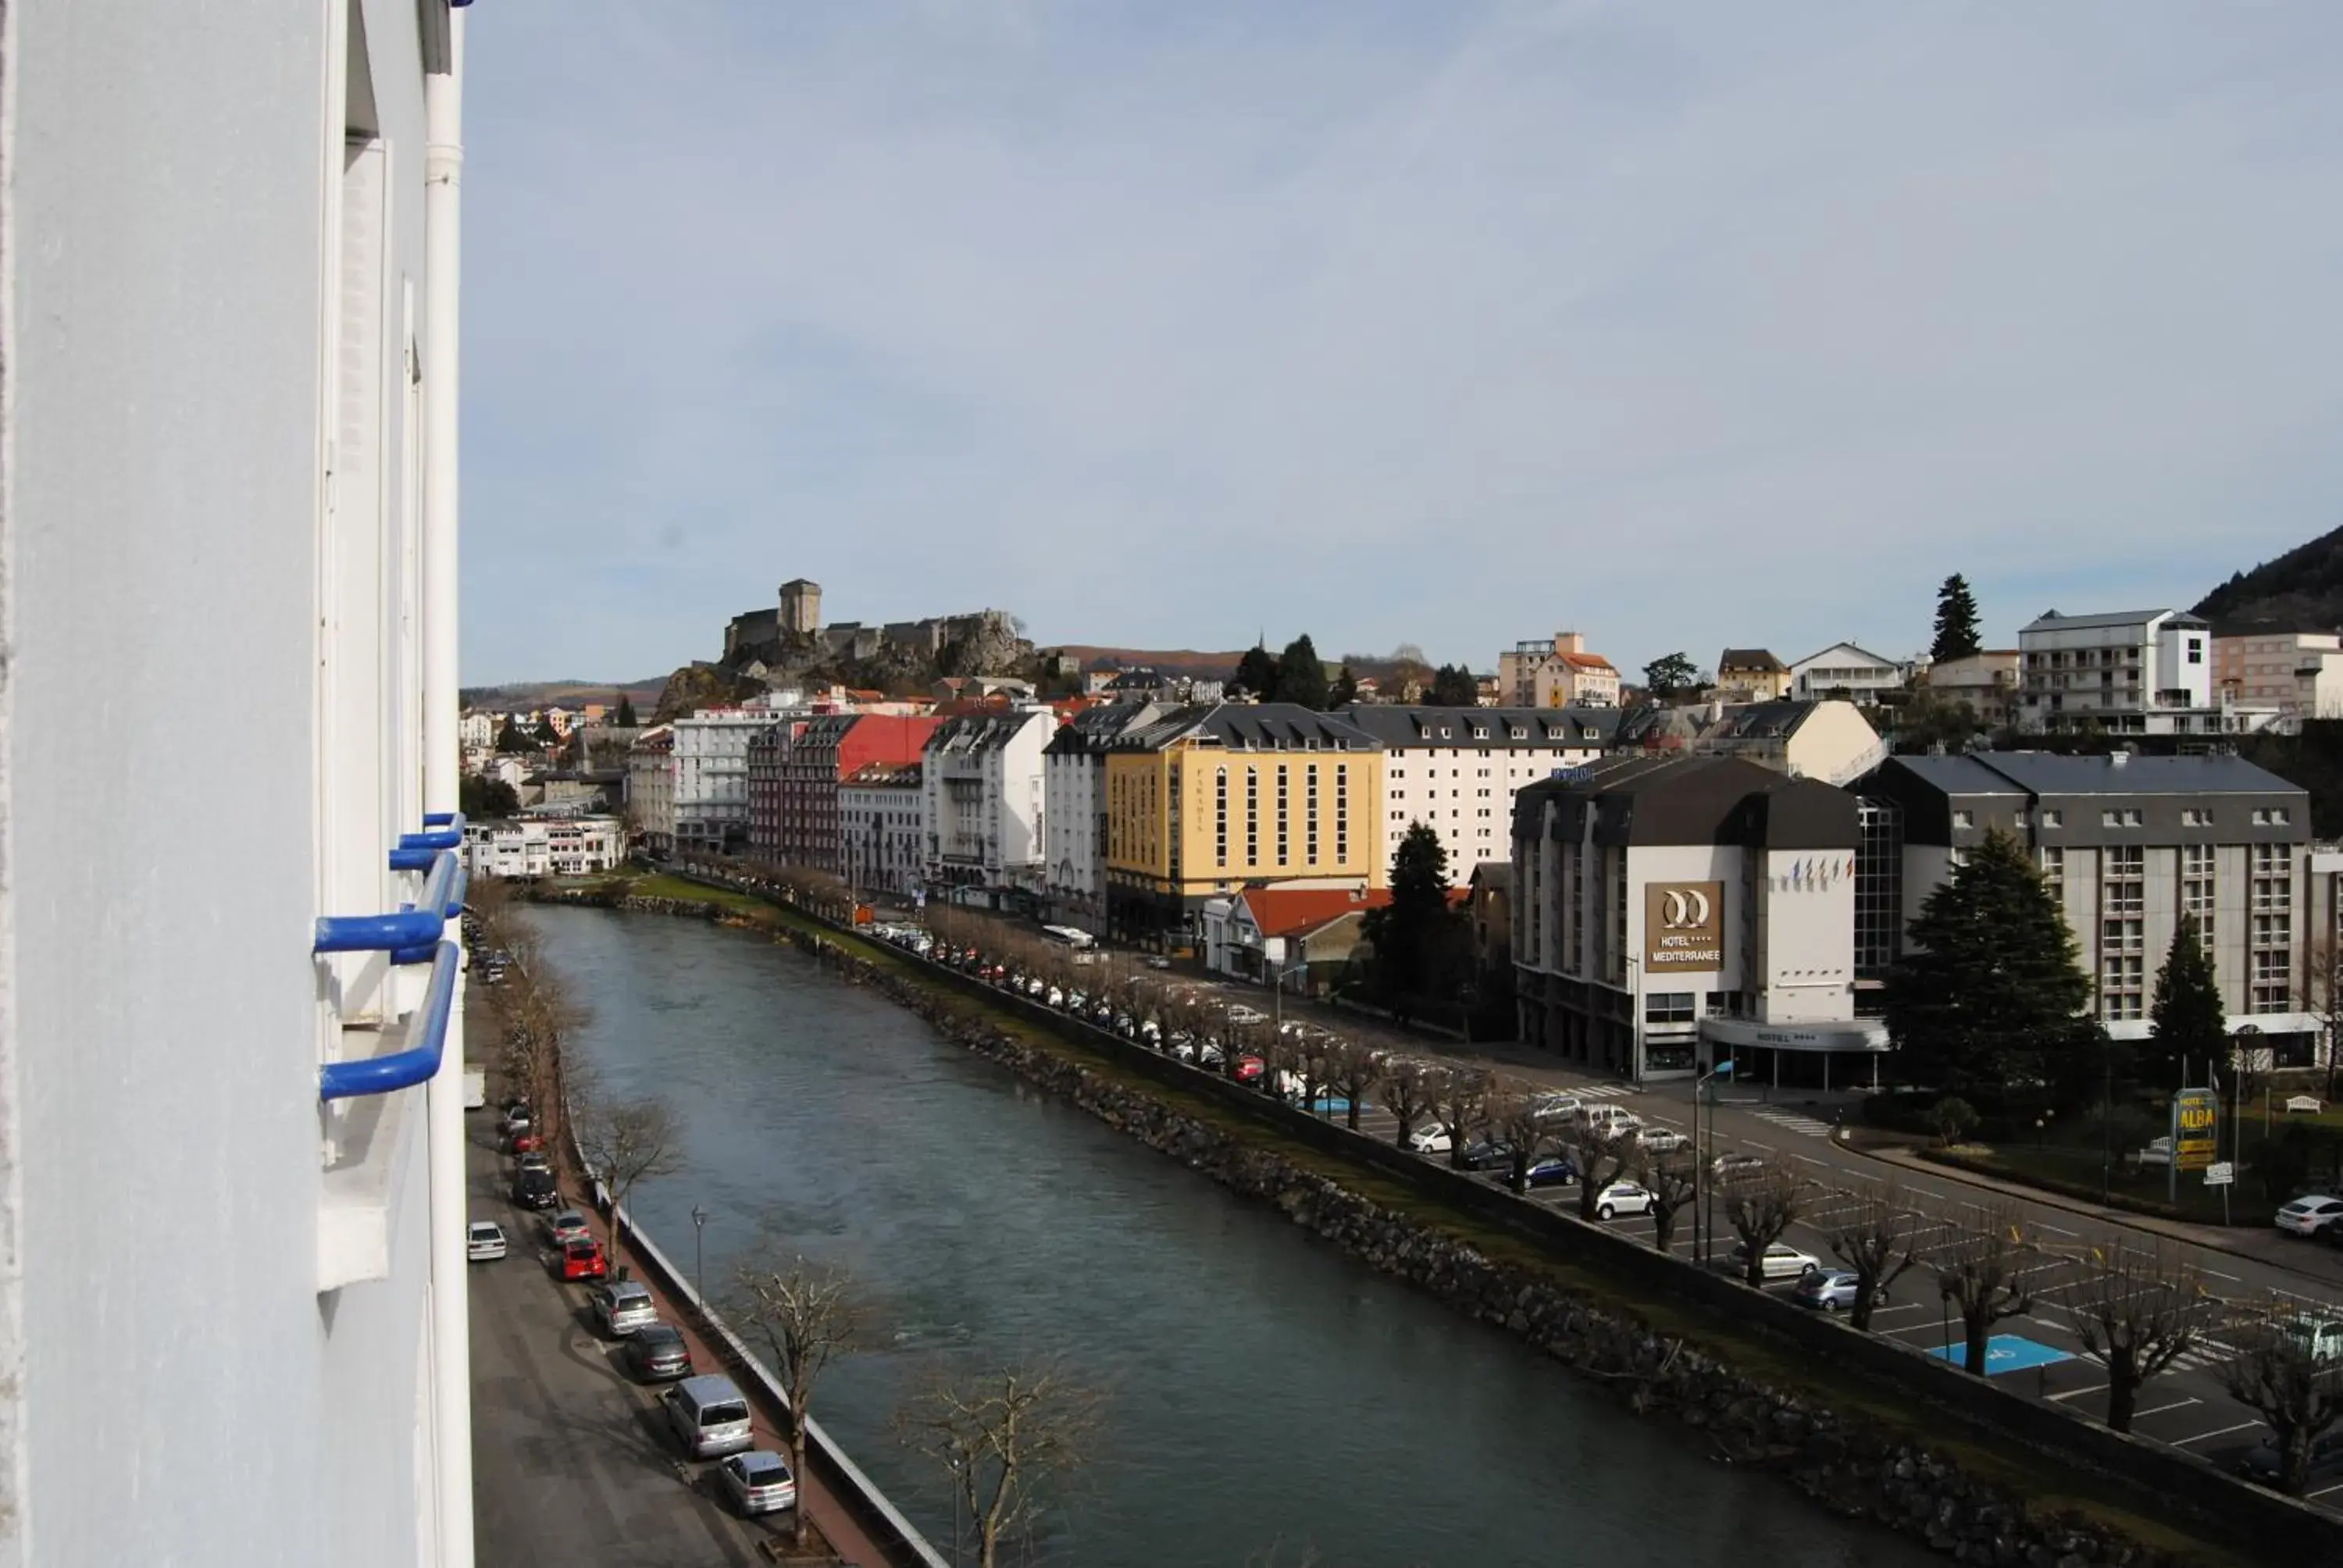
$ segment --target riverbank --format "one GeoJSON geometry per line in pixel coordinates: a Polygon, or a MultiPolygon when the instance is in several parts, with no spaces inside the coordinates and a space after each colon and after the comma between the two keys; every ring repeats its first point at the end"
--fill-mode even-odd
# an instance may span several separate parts
{"type": "MultiPolygon", "coordinates": [[[[1120,1131],[1302,1224],[1351,1254],[1513,1334],[1611,1391],[1625,1408],[1663,1418],[1719,1460],[1782,1475],[1841,1514],[1874,1519],[1970,1562],[2240,1561],[2132,1488],[2010,1449],[2008,1434],[1897,1396],[1843,1363],[1644,1284],[1630,1263],[1656,1257],[1642,1248],[1622,1261],[1614,1236],[1566,1256],[1374,1161],[1339,1157],[1254,1113],[1271,1103],[1222,1081],[1158,1082],[1150,1067],[1181,1077],[1170,1062],[1117,1060],[1115,1052],[1060,1037],[1075,1030],[888,949],[769,908],[748,920],[925,1017],[956,1045],[991,1059],[1120,1131]]],[[[660,911],[738,919],[730,903],[662,900],[660,911]]],[[[1852,1336],[1818,1322],[1835,1347],[1852,1336]]]]}

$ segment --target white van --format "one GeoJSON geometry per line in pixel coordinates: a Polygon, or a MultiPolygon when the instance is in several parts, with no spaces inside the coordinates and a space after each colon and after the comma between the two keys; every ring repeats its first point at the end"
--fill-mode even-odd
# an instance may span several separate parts
{"type": "Polygon", "coordinates": [[[669,1390],[663,1401],[671,1427],[685,1452],[695,1458],[711,1458],[748,1451],[753,1444],[749,1406],[731,1379],[720,1374],[705,1374],[687,1378],[669,1390]]]}
{"type": "Polygon", "coordinates": [[[1613,1138],[1624,1137],[1643,1126],[1640,1117],[1620,1106],[1605,1102],[1587,1105],[1581,1114],[1588,1125],[1605,1136],[1613,1138]]]}

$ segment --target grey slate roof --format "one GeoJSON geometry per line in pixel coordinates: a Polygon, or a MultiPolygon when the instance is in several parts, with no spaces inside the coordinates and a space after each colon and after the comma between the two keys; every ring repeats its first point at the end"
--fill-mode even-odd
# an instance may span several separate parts
{"type": "Polygon", "coordinates": [[[1525,787],[1516,796],[1515,833],[1535,829],[1550,799],[1560,805],[1554,830],[1564,839],[1575,839],[1588,812],[1594,812],[1595,842],[1634,845],[1750,844],[1782,849],[1847,849],[1857,841],[1856,803],[1854,795],[1815,779],[1796,779],[1734,757],[1672,755],[1607,759],[1525,787]]]}
{"type": "Polygon", "coordinates": [[[1793,735],[1812,715],[1820,704],[1812,700],[1781,700],[1725,706],[1722,716],[1701,729],[1702,739],[1784,739],[1793,735]]]}
{"type": "Polygon", "coordinates": [[[1123,732],[1109,747],[1115,750],[1159,750],[1183,739],[1195,739],[1233,749],[1305,750],[1379,750],[1383,744],[1363,729],[1343,719],[1292,704],[1215,704],[1178,706],[1123,732]]]}
{"type": "Polygon", "coordinates": [[[1102,753],[1127,730],[1161,710],[1161,705],[1139,699],[1091,705],[1063,723],[1044,749],[1049,754],[1063,756],[1102,753]]]}
{"type": "MultiPolygon", "coordinates": [[[[2046,612],[2021,629],[2028,632],[2062,629],[2099,629],[2142,623],[2168,612],[2164,608],[2081,615],[2062,615],[2054,610],[2046,612]]],[[[2165,624],[2173,627],[2206,629],[2210,624],[2197,616],[2184,614],[2174,614],[2165,624]]]]}
{"type": "Polygon", "coordinates": [[[1389,749],[1432,747],[1487,750],[1515,749],[1580,749],[1609,747],[1617,735],[1623,714],[1619,709],[1593,707],[1534,708],[1437,707],[1418,705],[1356,704],[1338,710],[1335,716],[1360,728],[1389,749]],[[1486,735],[1475,736],[1475,728],[1488,730],[1486,735]],[[1524,732],[1518,739],[1513,733],[1517,728],[1524,732]]]}
{"type": "Polygon", "coordinates": [[[1719,661],[1720,674],[1727,670],[1745,671],[1786,672],[1788,667],[1769,650],[1763,648],[1727,648],[1724,649],[1719,661]]]}
{"type": "Polygon", "coordinates": [[[2040,751],[1971,753],[1971,757],[2021,789],[2041,796],[2095,794],[2098,793],[2202,795],[2236,794],[2300,794],[2300,788],[2254,764],[2234,756],[2131,756],[2119,766],[2105,757],[2071,756],[2040,751]]]}

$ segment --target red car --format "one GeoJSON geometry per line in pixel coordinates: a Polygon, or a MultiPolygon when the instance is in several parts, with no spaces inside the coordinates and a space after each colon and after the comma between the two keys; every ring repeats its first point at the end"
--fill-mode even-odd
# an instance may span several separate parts
{"type": "Polygon", "coordinates": [[[608,1273],[607,1261],[598,1241],[589,1237],[571,1239],[564,1244],[559,1263],[560,1276],[564,1282],[605,1279],[608,1273]]]}
{"type": "Polygon", "coordinates": [[[544,1148],[543,1137],[532,1131],[524,1131],[515,1133],[508,1142],[508,1151],[516,1155],[526,1152],[540,1151],[544,1148]]]}
{"type": "Polygon", "coordinates": [[[1249,1054],[1240,1057],[1237,1064],[1236,1078],[1239,1082],[1251,1083],[1260,1081],[1266,1070],[1265,1062],[1261,1057],[1249,1054]]]}

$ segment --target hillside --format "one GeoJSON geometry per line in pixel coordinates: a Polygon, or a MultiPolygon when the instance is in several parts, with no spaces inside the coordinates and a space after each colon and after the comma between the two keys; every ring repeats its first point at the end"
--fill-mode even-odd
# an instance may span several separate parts
{"type": "Polygon", "coordinates": [[[459,699],[463,706],[495,710],[528,709],[548,706],[573,707],[594,701],[614,706],[623,692],[640,710],[647,711],[658,699],[669,678],[662,676],[641,680],[616,683],[568,680],[516,683],[461,689],[459,699]]]}
{"type": "Polygon", "coordinates": [[[1128,648],[1069,643],[1050,645],[1052,650],[1079,659],[1084,669],[1150,667],[1164,674],[1223,679],[1235,669],[1243,650],[1220,653],[1187,649],[1151,650],[1128,648]]]}
{"type": "Polygon", "coordinates": [[[2262,630],[2321,630],[2343,628],[2343,528],[2338,528],[2247,571],[2237,573],[2196,605],[2194,612],[2213,621],[2217,636],[2262,630]]]}

